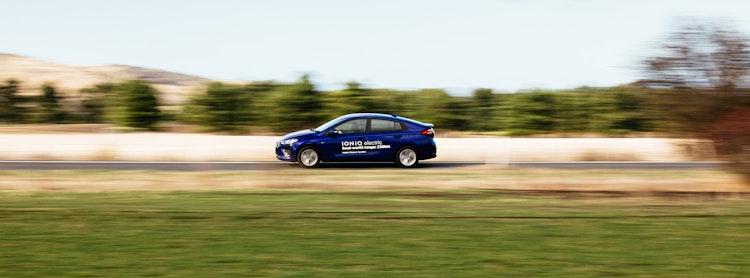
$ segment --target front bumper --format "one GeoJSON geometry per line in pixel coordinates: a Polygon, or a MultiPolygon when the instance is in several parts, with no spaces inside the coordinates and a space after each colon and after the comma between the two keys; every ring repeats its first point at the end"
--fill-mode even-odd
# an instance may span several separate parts
{"type": "Polygon", "coordinates": [[[295,160],[291,146],[277,146],[275,150],[276,158],[279,160],[286,161],[290,161],[294,162],[295,160]]]}

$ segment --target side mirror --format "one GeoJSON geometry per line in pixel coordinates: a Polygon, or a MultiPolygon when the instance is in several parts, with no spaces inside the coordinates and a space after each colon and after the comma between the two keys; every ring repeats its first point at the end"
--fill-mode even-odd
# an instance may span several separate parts
{"type": "Polygon", "coordinates": [[[329,136],[334,137],[335,137],[342,134],[342,132],[340,130],[334,129],[330,131],[329,132],[329,136]]]}

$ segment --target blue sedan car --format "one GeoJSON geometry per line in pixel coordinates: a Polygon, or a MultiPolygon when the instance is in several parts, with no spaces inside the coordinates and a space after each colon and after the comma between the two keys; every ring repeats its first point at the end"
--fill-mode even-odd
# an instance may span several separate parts
{"type": "Polygon", "coordinates": [[[358,113],[341,116],[313,129],[298,131],[285,135],[277,141],[275,151],[277,159],[285,161],[295,162],[304,167],[316,167],[321,162],[364,161],[393,161],[401,167],[412,167],[417,165],[419,161],[436,157],[436,148],[433,125],[394,115],[370,113],[358,113]]]}

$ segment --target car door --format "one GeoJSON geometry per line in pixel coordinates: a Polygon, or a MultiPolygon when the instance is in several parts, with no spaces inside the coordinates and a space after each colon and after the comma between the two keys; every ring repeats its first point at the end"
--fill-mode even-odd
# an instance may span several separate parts
{"type": "Polygon", "coordinates": [[[391,161],[395,158],[395,153],[404,143],[405,138],[403,136],[407,127],[400,122],[386,119],[371,119],[369,125],[369,131],[366,137],[367,141],[364,143],[367,145],[373,150],[373,158],[384,161],[391,161]]]}
{"type": "Polygon", "coordinates": [[[367,136],[367,129],[368,119],[363,118],[346,121],[330,129],[325,136],[328,136],[319,146],[323,154],[323,161],[345,161],[368,160],[368,157],[375,154],[369,148],[365,148],[365,144],[367,136]]]}

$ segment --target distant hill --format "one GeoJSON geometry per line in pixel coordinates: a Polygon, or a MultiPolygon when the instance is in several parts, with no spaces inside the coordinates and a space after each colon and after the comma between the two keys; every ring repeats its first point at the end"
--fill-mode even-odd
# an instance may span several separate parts
{"type": "Polygon", "coordinates": [[[140,79],[148,82],[157,88],[162,94],[160,98],[168,104],[182,103],[194,89],[212,81],[206,78],[161,70],[122,65],[73,65],[50,62],[17,55],[0,53],[0,83],[8,79],[15,79],[21,82],[23,92],[27,94],[40,94],[40,87],[45,83],[53,83],[63,95],[75,96],[81,88],[88,87],[95,84],[109,82],[117,82],[130,79],[140,79]]]}

